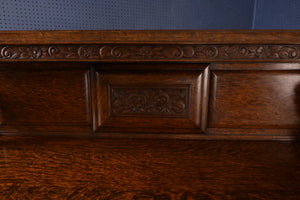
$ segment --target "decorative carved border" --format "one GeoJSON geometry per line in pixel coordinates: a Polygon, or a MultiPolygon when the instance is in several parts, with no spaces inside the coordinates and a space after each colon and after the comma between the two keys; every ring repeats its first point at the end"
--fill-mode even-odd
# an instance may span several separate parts
{"type": "Polygon", "coordinates": [[[149,86],[148,87],[144,86],[139,87],[133,86],[109,86],[110,94],[110,116],[142,116],[165,117],[188,117],[189,112],[190,90],[190,85],[174,85],[172,86],[163,86],[159,87],[149,86]]]}
{"type": "Polygon", "coordinates": [[[11,60],[63,60],[70,61],[74,60],[109,61],[141,61],[145,60],[156,61],[207,61],[229,61],[233,60],[254,61],[274,61],[272,60],[296,61],[300,60],[300,45],[132,45],[127,45],[48,45],[16,46],[18,45],[0,46],[0,61],[11,60]]]}

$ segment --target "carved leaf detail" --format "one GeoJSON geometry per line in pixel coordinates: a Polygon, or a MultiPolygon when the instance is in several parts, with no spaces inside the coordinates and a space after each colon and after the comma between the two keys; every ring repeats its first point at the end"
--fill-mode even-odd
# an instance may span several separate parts
{"type": "Polygon", "coordinates": [[[119,86],[121,87],[116,86],[110,87],[110,109],[111,115],[115,116],[134,115],[139,115],[180,116],[185,116],[188,114],[189,90],[189,85],[184,86],[164,87],[155,88],[157,87],[135,87],[127,86],[129,87],[119,86]]]}
{"type": "Polygon", "coordinates": [[[9,59],[14,60],[48,59],[58,60],[77,60],[81,59],[98,60],[130,60],[134,61],[139,60],[175,60],[208,61],[215,60],[219,61],[226,60],[235,60],[239,59],[244,60],[264,60],[268,61],[284,59],[285,60],[300,60],[300,45],[141,45],[129,44],[127,45],[107,45],[103,46],[99,45],[53,45],[19,46],[15,45],[7,46],[0,46],[0,60],[5,60],[9,59]]]}

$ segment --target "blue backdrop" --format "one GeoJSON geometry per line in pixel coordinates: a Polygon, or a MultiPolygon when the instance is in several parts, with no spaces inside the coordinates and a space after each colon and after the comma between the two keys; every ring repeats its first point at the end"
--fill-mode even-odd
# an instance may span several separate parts
{"type": "Polygon", "coordinates": [[[296,29],[300,28],[300,0],[0,0],[0,30],[105,30],[134,29],[296,29]]]}
{"type": "Polygon", "coordinates": [[[300,29],[300,0],[256,0],[256,4],[254,12],[254,19],[253,28],[256,29],[300,29]]]}

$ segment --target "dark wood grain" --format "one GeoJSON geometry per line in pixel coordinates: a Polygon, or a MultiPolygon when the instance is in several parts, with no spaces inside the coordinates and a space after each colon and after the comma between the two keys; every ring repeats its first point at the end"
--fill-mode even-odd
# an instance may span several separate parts
{"type": "Polygon", "coordinates": [[[16,44],[102,44],[117,43],[122,44],[127,43],[138,44],[300,44],[300,30],[132,30],[110,31],[78,31],[73,31],[0,31],[0,44],[7,44],[5,45],[16,44]]]}
{"type": "Polygon", "coordinates": [[[2,199],[137,199],[172,199],[176,200],[201,199],[298,199],[300,194],[299,186],[300,182],[300,143],[232,141],[204,141],[170,140],[107,139],[59,138],[28,137],[26,138],[1,136],[0,141],[0,195],[2,199]]]}
{"type": "MultiPolygon", "coordinates": [[[[244,71],[242,67],[248,64],[231,64],[231,70],[216,70],[212,72],[211,85],[209,119],[209,128],[240,128],[248,129],[249,133],[254,133],[255,131],[249,129],[291,129],[291,131],[285,130],[281,132],[288,134],[290,133],[300,132],[300,128],[299,103],[298,99],[300,94],[296,91],[300,84],[300,70],[262,70],[267,67],[262,64],[260,69],[244,71]],[[234,66],[236,67],[234,71],[234,66]]],[[[239,131],[245,133],[247,130],[239,131]]],[[[254,66],[254,64],[247,67],[254,66]]],[[[220,65],[223,69],[222,64],[220,65]]]]}
{"type": "Polygon", "coordinates": [[[157,200],[244,199],[300,199],[300,56],[300,30],[230,30],[166,31],[0,31],[0,199],[8,200],[47,199],[157,200]]]}
{"type": "MultiPolygon", "coordinates": [[[[176,71],[178,70],[161,71],[142,70],[136,71],[126,71],[98,70],[96,73],[96,81],[94,99],[94,118],[97,119],[93,129],[102,132],[188,132],[192,131],[196,133],[205,131],[201,127],[201,118],[203,117],[201,108],[204,102],[203,87],[204,80],[203,77],[203,66],[199,65],[199,71],[176,71]]],[[[113,69],[115,65],[107,64],[113,69]]],[[[140,68],[146,68],[142,64],[140,68]]],[[[175,65],[177,68],[181,65],[175,65]]]]}
{"type": "Polygon", "coordinates": [[[18,61],[75,61],[80,61],[91,62],[96,61],[101,62],[116,61],[120,62],[137,61],[165,61],[203,62],[212,62],[221,61],[226,62],[239,60],[249,62],[270,62],[274,61],[279,62],[294,62],[300,60],[300,45],[263,45],[259,44],[253,45],[238,44],[208,45],[197,45],[157,44],[153,45],[119,44],[103,44],[99,45],[91,44],[75,45],[71,44],[63,45],[55,45],[51,44],[47,45],[33,45],[8,45],[0,46],[0,61],[3,62],[9,61],[13,62],[18,61]]]}
{"type": "Polygon", "coordinates": [[[35,63],[27,63],[25,64],[19,63],[12,66],[8,63],[4,63],[0,65],[0,95],[2,123],[1,128],[1,132],[12,130],[21,131],[26,129],[33,130],[63,130],[67,131],[68,129],[72,131],[72,126],[77,126],[78,130],[88,130],[90,123],[89,89],[88,70],[84,64],[68,63],[70,64],[58,63],[54,64],[46,63],[41,64],[35,63]],[[70,69],[60,69],[68,67],[70,69]],[[60,128],[55,129],[55,126],[60,128]]]}

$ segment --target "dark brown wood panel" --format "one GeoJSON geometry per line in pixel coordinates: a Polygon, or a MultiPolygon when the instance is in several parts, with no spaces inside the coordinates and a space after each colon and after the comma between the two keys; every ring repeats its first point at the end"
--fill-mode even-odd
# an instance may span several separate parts
{"type": "Polygon", "coordinates": [[[126,44],[130,43],[135,44],[139,43],[140,44],[300,44],[300,30],[130,30],[108,31],[95,31],[91,30],[85,31],[71,30],[73,31],[0,31],[0,43],[5,45],[14,44],[108,44],[115,43],[122,44],[126,44]]]}
{"type": "Polygon", "coordinates": [[[19,199],[45,199],[162,200],[243,199],[300,199],[300,191],[300,30],[188,30],[142,31],[0,31],[0,199],[8,200],[19,199]]]}
{"type": "MultiPolygon", "coordinates": [[[[95,73],[96,77],[96,89],[94,97],[94,125],[95,130],[105,132],[117,131],[144,132],[183,132],[194,131],[195,133],[204,131],[205,127],[202,121],[205,121],[206,114],[201,114],[207,110],[201,108],[206,106],[206,93],[208,91],[203,89],[204,82],[207,81],[204,77],[204,70],[202,65],[199,64],[200,70],[184,71],[171,70],[167,71],[164,70],[160,71],[147,70],[127,71],[99,70],[95,73]]],[[[115,65],[107,64],[113,69],[115,65]]],[[[164,65],[160,64],[162,69],[164,65]]]]}
{"type": "Polygon", "coordinates": [[[173,30],[145,31],[0,31],[0,199],[47,199],[160,200],[243,199],[300,199],[300,194],[300,61],[300,30],[188,30],[173,30]],[[11,135],[21,133],[23,137],[11,135]]]}
{"type": "Polygon", "coordinates": [[[14,65],[4,64],[0,64],[0,101],[2,121],[1,131],[12,130],[21,131],[27,127],[32,130],[40,130],[40,128],[46,130],[62,130],[61,126],[66,126],[65,130],[69,129],[72,130],[71,126],[78,126],[89,127],[90,121],[89,90],[88,69],[81,69],[84,64],[68,63],[70,64],[58,63],[26,63],[28,64],[15,63],[14,65]],[[58,68],[73,67],[68,69],[60,69],[58,68]]]}
{"type": "Polygon", "coordinates": [[[65,199],[76,200],[80,199],[135,200],[193,200],[212,199],[216,200],[249,199],[257,200],[266,199],[280,199],[285,200],[298,199],[300,194],[300,143],[267,142],[231,141],[212,141],[131,139],[67,138],[29,137],[25,138],[1,136],[0,141],[0,198],[5,199],[65,199]]]}
{"type": "MultiPolygon", "coordinates": [[[[264,70],[264,68],[272,68],[271,64],[256,64],[256,70],[248,70],[252,67],[255,69],[255,64],[248,66],[246,71],[242,68],[248,64],[227,64],[227,65],[217,64],[213,68],[218,69],[218,65],[221,70],[214,70],[211,74],[211,87],[209,111],[209,128],[230,128],[261,129],[290,129],[290,131],[282,131],[287,133],[292,132],[300,132],[300,95],[299,91],[300,83],[300,71],[294,68],[300,65],[294,64],[290,71],[284,64],[281,64],[284,70],[264,70]],[[228,65],[231,65],[231,70],[223,70],[228,65]]],[[[278,65],[274,67],[278,69],[278,65]]]]}

